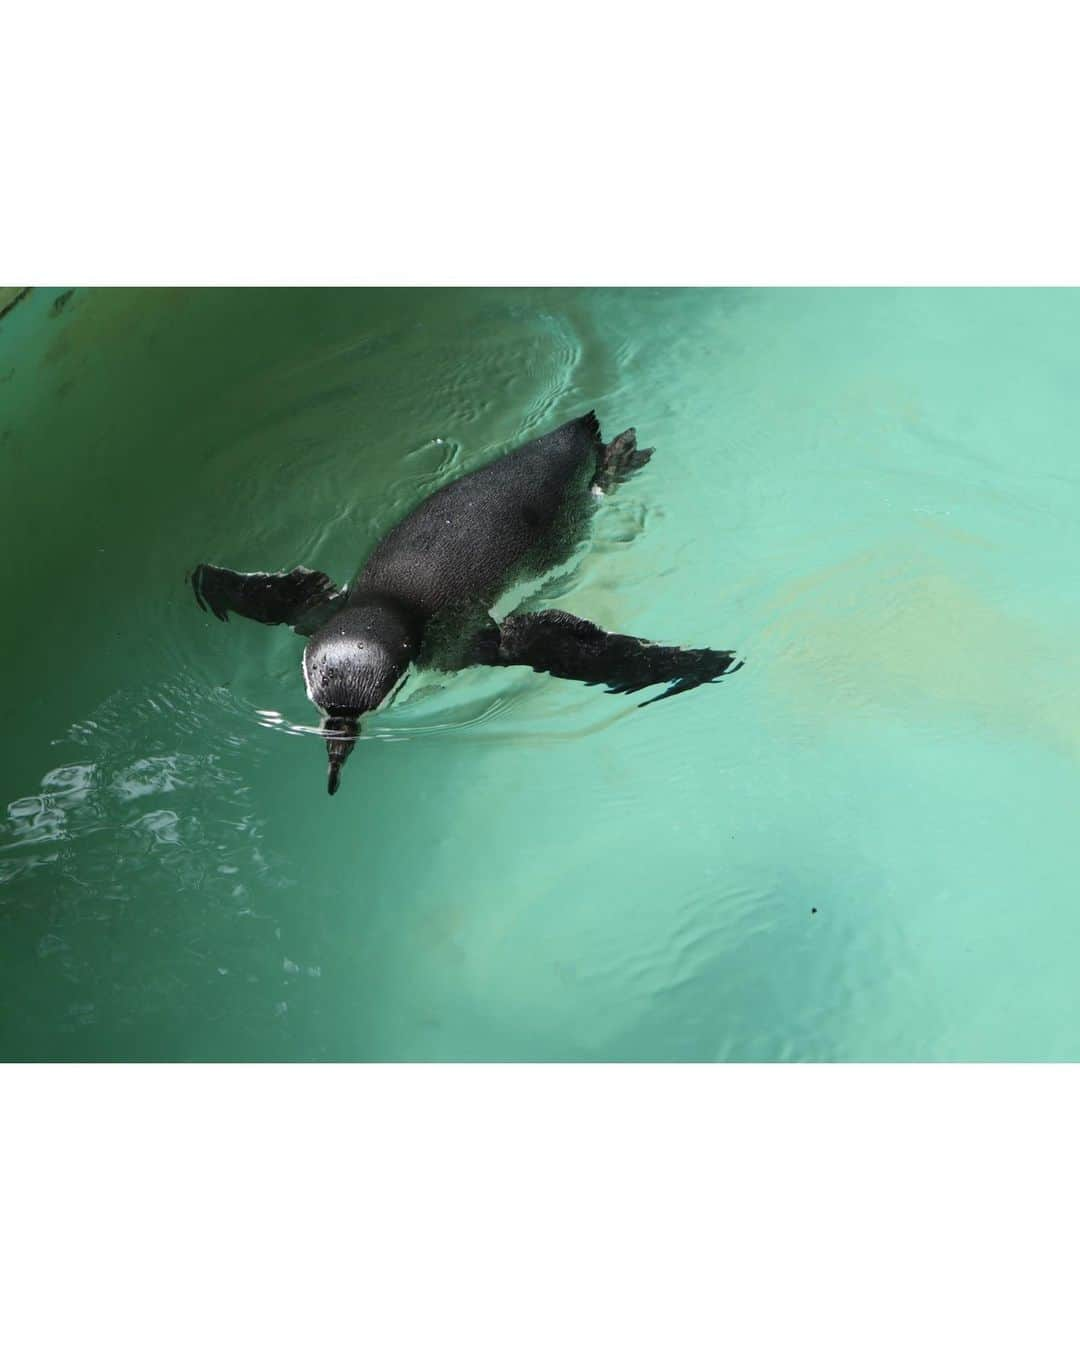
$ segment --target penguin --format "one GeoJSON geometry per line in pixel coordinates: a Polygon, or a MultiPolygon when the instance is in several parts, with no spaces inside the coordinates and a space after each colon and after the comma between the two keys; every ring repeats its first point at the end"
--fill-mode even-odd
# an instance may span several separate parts
{"type": "Polygon", "coordinates": [[[512,584],[544,574],[568,559],[585,535],[598,501],[648,462],[654,450],[638,448],[634,427],[605,444],[595,412],[588,412],[464,475],[430,495],[380,540],[349,586],[341,589],[325,573],[301,566],[284,573],[241,573],[204,562],[188,574],[199,607],[225,622],[231,613],[268,625],[287,625],[307,640],[301,664],[308,697],[322,714],[321,729],[328,751],[328,793],[337,793],[343,764],[357,743],[362,715],[384,708],[393,698],[413,666],[455,671],[474,665],[531,667],[535,671],[629,695],[659,684],[668,686],[639,707],[714,682],[742,666],[732,651],[668,647],[604,629],[560,609],[514,614],[496,624],[489,609],[512,584]]]}

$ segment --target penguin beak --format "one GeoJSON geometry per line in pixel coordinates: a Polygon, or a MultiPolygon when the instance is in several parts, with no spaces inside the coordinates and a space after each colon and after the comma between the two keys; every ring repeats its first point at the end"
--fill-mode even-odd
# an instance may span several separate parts
{"type": "Polygon", "coordinates": [[[338,789],[342,765],[354,748],[359,731],[358,719],[351,717],[327,717],[323,724],[323,730],[326,740],[328,759],[328,771],[327,790],[330,795],[334,795],[338,789]]]}

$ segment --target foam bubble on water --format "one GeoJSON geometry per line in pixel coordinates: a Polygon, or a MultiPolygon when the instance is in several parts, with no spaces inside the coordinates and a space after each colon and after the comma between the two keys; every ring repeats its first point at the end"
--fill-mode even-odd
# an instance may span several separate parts
{"type": "Polygon", "coordinates": [[[169,756],[156,756],[137,760],[115,776],[110,789],[126,801],[158,793],[174,792],[178,787],[187,786],[182,773],[184,756],[173,755],[169,756]]]}
{"type": "Polygon", "coordinates": [[[180,819],[176,812],[169,810],[160,810],[147,813],[130,824],[128,828],[147,834],[151,837],[154,845],[174,845],[180,843],[179,830],[180,819]]]}

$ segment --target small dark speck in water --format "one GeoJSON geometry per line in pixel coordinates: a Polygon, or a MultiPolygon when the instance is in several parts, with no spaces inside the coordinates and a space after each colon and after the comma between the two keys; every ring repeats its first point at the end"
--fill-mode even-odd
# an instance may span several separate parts
{"type": "Polygon", "coordinates": [[[55,299],[51,308],[51,313],[55,316],[60,314],[69,302],[74,293],[74,288],[65,291],[55,299]]]}
{"type": "Polygon", "coordinates": [[[812,907],[811,911],[811,915],[813,915],[817,913],[817,909],[816,907],[812,907]]]}

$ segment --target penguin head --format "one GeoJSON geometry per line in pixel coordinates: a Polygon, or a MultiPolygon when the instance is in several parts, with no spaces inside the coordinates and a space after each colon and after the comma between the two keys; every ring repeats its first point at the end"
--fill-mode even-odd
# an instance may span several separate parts
{"type": "Polygon", "coordinates": [[[309,699],[323,712],[322,732],[326,740],[329,763],[328,790],[332,796],[337,790],[342,765],[355,746],[360,728],[359,717],[384,705],[402,681],[417,646],[405,618],[390,606],[372,604],[344,608],[311,637],[303,657],[303,671],[309,699]]]}

